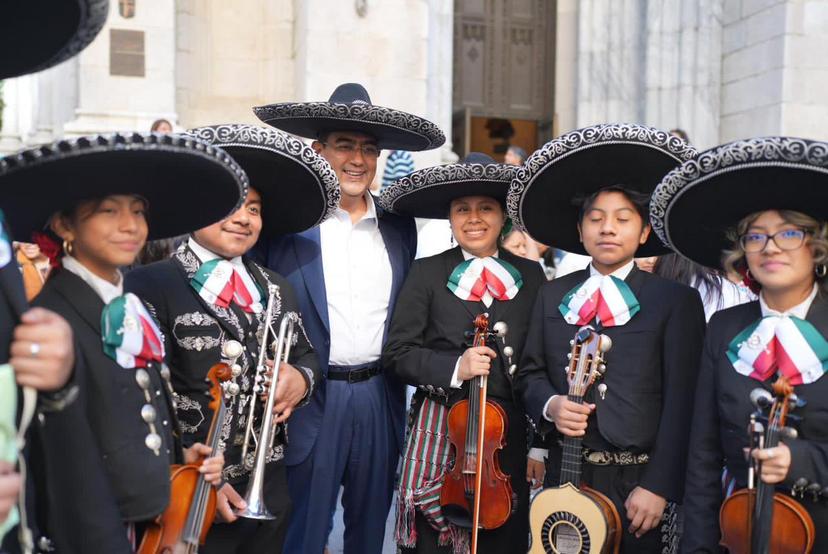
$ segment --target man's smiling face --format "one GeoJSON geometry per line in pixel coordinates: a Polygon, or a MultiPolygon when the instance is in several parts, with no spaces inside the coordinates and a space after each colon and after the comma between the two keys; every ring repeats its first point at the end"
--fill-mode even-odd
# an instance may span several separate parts
{"type": "Polygon", "coordinates": [[[368,135],[356,132],[329,132],[323,141],[314,141],[313,146],[314,150],[326,159],[335,171],[339,181],[342,195],[349,197],[361,197],[370,186],[374,179],[376,173],[379,150],[375,139],[368,135]]]}

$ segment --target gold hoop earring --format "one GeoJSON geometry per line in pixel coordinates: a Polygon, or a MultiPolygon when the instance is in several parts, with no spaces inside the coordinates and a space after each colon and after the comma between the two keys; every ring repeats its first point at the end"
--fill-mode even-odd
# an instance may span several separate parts
{"type": "Polygon", "coordinates": [[[820,264],[815,266],[815,273],[818,278],[824,278],[827,274],[828,276],[828,266],[825,265],[827,264],[820,264]]]}
{"type": "Polygon", "coordinates": [[[64,240],[62,244],[63,251],[65,255],[72,256],[73,252],[73,245],[71,241],[65,240],[64,240]]]}

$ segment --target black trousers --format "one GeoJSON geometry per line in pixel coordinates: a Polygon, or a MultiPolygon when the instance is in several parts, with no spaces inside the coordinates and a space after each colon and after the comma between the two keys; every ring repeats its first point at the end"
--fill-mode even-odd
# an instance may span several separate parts
{"type": "MultiPolygon", "coordinates": [[[[528,550],[528,506],[529,488],[525,478],[527,462],[527,436],[526,421],[523,411],[510,404],[496,399],[506,412],[508,419],[508,426],[506,444],[500,452],[499,459],[501,470],[510,477],[513,494],[513,513],[506,523],[497,529],[479,531],[478,553],[483,554],[523,553],[528,550]]],[[[438,547],[438,534],[418,510],[415,521],[417,533],[417,542],[415,548],[400,548],[403,553],[411,552],[431,554],[452,554],[451,546],[438,547]]]]}
{"type": "MultiPolygon", "coordinates": [[[[669,512],[662,523],[639,538],[628,532],[630,521],[627,517],[627,511],[624,505],[630,493],[640,482],[640,478],[646,466],[645,464],[623,466],[613,465],[600,466],[584,462],[582,466],[581,482],[606,495],[614,504],[621,520],[622,530],[621,554],[661,554],[665,546],[676,539],[671,536],[675,517],[672,506],[668,503],[669,512]]],[[[559,486],[561,450],[556,447],[551,449],[544,487],[559,486]]]]}
{"type": "MultiPolygon", "coordinates": [[[[276,516],[276,520],[259,520],[240,518],[232,523],[214,523],[209,532],[204,546],[198,551],[203,554],[282,554],[291,509],[291,505],[287,490],[286,469],[282,462],[268,464],[264,488],[264,497],[268,509],[276,516]]],[[[242,497],[246,493],[247,480],[232,485],[242,497]]]]}

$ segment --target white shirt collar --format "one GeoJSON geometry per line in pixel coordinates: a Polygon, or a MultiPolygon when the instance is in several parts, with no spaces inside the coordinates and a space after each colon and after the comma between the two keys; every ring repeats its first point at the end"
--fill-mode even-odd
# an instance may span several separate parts
{"type": "MultiPolygon", "coordinates": [[[[201,245],[191,237],[189,237],[187,245],[199,259],[202,264],[206,263],[215,259],[224,259],[223,257],[217,254],[201,245]]],[[[246,269],[240,256],[238,256],[228,260],[236,267],[246,269]]]]}
{"type": "MultiPolygon", "coordinates": [[[[374,197],[367,189],[364,195],[366,203],[366,211],[360,219],[354,225],[358,224],[364,221],[371,221],[374,227],[378,227],[378,217],[374,197]]],[[[349,212],[348,212],[340,206],[337,209],[335,213],[335,218],[340,221],[344,221],[351,222],[351,217],[349,212]]]]}
{"type": "MultiPolygon", "coordinates": [[[[633,269],[635,261],[631,259],[631,261],[609,274],[623,280],[625,280],[633,269]]],[[[590,262],[589,269],[590,273],[590,277],[597,275],[603,275],[597,271],[590,262]]]]}
{"type": "MultiPolygon", "coordinates": [[[[465,260],[468,260],[477,257],[466,251],[461,247],[461,251],[465,260]]],[[[499,257],[499,252],[497,249],[494,254],[491,256],[496,258],[499,257]]]]}
{"type": "Polygon", "coordinates": [[[61,260],[64,269],[78,276],[90,286],[106,305],[114,299],[123,294],[123,278],[120,271],[116,270],[118,278],[118,283],[114,284],[94,274],[80,262],[72,256],[66,255],[61,260]]]}
{"type": "Polygon", "coordinates": [[[819,290],[815,282],[812,291],[804,301],[788,310],[784,312],[780,312],[773,309],[768,306],[765,301],[762,293],[760,291],[759,299],[761,311],[763,317],[772,316],[793,316],[802,319],[806,319],[807,314],[819,290]]]}

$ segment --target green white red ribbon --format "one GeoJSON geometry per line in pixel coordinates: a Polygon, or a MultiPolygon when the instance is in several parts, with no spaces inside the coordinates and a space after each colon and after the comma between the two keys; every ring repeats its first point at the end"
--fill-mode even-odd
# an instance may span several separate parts
{"type": "Polygon", "coordinates": [[[763,382],[777,373],[786,377],[792,385],[808,384],[817,381],[828,369],[828,342],[810,322],[793,316],[767,316],[750,325],[730,342],[727,354],[737,372],[763,382]]]}
{"type": "Polygon", "coordinates": [[[222,259],[215,259],[202,264],[189,283],[207,303],[226,308],[233,302],[247,313],[258,313],[262,311],[262,295],[257,285],[246,271],[237,271],[230,261],[222,259]]]}
{"type": "Polygon", "coordinates": [[[495,257],[486,257],[484,258],[472,258],[461,263],[450,274],[447,286],[455,295],[463,300],[472,301],[483,301],[488,307],[496,299],[502,301],[510,300],[515,297],[523,284],[522,276],[516,268],[507,262],[495,257]]]}
{"type": "Polygon", "coordinates": [[[640,309],[640,305],[636,297],[630,288],[623,280],[611,275],[594,275],[581,284],[569,291],[564,297],[559,307],[560,312],[568,323],[574,325],[584,325],[594,321],[604,327],[621,326],[629,322],[640,309]]]}
{"type": "Polygon", "coordinates": [[[145,368],[151,361],[162,362],[164,358],[164,348],[160,330],[138,297],[130,292],[113,300],[103,309],[101,321],[103,346],[103,351],[123,368],[145,368]]]}

